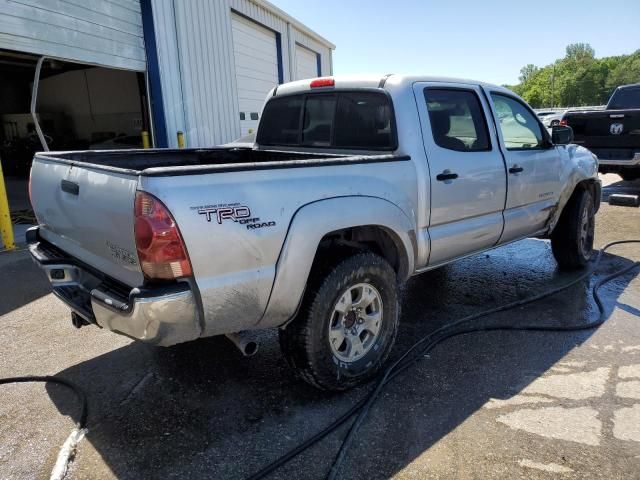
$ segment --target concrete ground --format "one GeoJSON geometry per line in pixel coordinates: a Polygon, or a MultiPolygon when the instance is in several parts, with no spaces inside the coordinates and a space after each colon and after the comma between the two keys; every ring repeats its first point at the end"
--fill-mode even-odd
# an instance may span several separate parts
{"type": "MultiPolygon", "coordinates": [[[[372,411],[348,455],[341,477],[350,479],[483,478],[640,478],[640,279],[635,272],[613,282],[603,289],[607,321],[600,329],[570,333],[541,333],[503,332],[471,334],[449,340],[390,385],[372,411]]],[[[365,394],[369,386],[339,395],[320,393],[294,378],[279,353],[275,332],[263,333],[260,352],[253,358],[242,358],[224,338],[207,339],[167,349],[153,348],[93,327],[73,329],[67,308],[51,295],[46,281],[24,252],[0,254],[0,377],[32,374],[61,376],[82,385],[89,397],[89,430],[69,471],[70,479],[148,478],[244,478],[330,422],[365,394]]],[[[396,355],[434,328],[468,314],[519,299],[568,282],[577,275],[558,273],[547,241],[525,240],[413,278],[406,286],[396,355]]],[[[54,385],[12,385],[0,387],[0,478],[24,479],[48,477],[59,448],[77,420],[78,406],[69,393],[54,385]]],[[[587,284],[579,284],[563,293],[523,308],[481,321],[544,325],[575,324],[597,318],[587,284]]],[[[275,473],[271,478],[323,479],[345,432],[343,428],[275,473]]],[[[597,245],[619,239],[640,238],[640,209],[603,205],[597,219],[597,245]]],[[[640,258],[640,245],[615,247],[600,265],[598,278],[640,258]]],[[[614,191],[639,191],[640,185],[619,182],[618,176],[605,176],[605,196],[614,191]]]]}
{"type": "MultiPolygon", "coordinates": [[[[28,191],[28,179],[15,177],[5,177],[5,186],[8,198],[10,211],[13,213],[20,211],[31,210],[28,191]]],[[[31,225],[24,224],[15,224],[13,229],[14,237],[14,241],[16,244],[25,242],[25,232],[31,225]]],[[[0,250],[2,250],[4,246],[2,237],[0,237],[0,250]]]]}

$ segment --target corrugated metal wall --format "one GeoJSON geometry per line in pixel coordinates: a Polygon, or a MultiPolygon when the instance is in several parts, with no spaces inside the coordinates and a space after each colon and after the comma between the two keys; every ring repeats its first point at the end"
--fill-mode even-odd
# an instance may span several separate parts
{"type": "Polygon", "coordinates": [[[182,78],[183,100],[186,121],[185,132],[188,145],[209,146],[228,139],[237,138],[240,134],[237,112],[236,84],[233,63],[233,51],[230,24],[230,11],[224,1],[191,0],[186,2],[175,2],[175,16],[182,78]]]}
{"type": "Polygon", "coordinates": [[[25,52],[111,67],[144,71],[146,66],[141,17],[139,0],[0,0],[0,48],[25,52]]]}
{"type": "MultiPolygon", "coordinates": [[[[321,57],[321,75],[332,75],[332,66],[331,49],[323,45],[299,30],[292,26],[291,29],[291,41],[294,45],[299,44],[320,55],[321,57]]],[[[295,48],[292,47],[294,60],[292,61],[295,62],[295,48]]],[[[294,67],[292,71],[295,72],[296,68],[294,67]]]]}
{"type": "Polygon", "coordinates": [[[262,0],[152,0],[154,22],[169,146],[177,147],[176,132],[180,130],[185,132],[187,146],[210,146],[231,141],[240,136],[240,125],[230,12],[235,11],[280,34],[284,82],[294,79],[295,41],[322,54],[322,75],[331,74],[331,49],[297,29],[262,0]]]}

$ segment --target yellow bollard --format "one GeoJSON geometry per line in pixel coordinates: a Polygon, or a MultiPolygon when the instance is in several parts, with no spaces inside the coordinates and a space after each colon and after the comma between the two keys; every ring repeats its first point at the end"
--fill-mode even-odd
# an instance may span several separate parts
{"type": "Polygon", "coordinates": [[[177,134],[177,140],[178,148],[180,148],[181,149],[185,147],[184,133],[182,131],[178,131],[177,134]]]}
{"type": "Polygon", "coordinates": [[[149,149],[150,147],[150,143],[149,132],[147,131],[141,131],[142,143],[143,149],[149,149]]]}
{"type": "Polygon", "coordinates": [[[2,170],[1,161],[0,164],[0,233],[4,246],[4,250],[11,250],[15,249],[14,237],[11,219],[5,184],[2,170]]]}

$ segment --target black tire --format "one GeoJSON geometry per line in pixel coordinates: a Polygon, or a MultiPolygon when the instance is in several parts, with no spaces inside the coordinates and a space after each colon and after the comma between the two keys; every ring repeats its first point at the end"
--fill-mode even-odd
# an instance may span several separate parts
{"type": "Polygon", "coordinates": [[[636,170],[625,170],[618,172],[622,179],[626,181],[632,181],[636,180],[640,178],[640,169],[636,170]]]}
{"type": "MultiPolygon", "coordinates": [[[[342,391],[353,387],[368,380],[378,372],[387,358],[395,341],[398,327],[399,310],[396,275],[390,265],[381,257],[372,253],[362,252],[338,261],[332,269],[315,268],[312,272],[299,313],[279,334],[281,349],[288,363],[298,376],[313,386],[323,390],[342,391]],[[374,286],[375,295],[382,301],[377,303],[378,311],[382,313],[378,333],[368,338],[369,332],[364,330],[356,336],[364,335],[370,346],[361,353],[361,357],[348,362],[338,358],[340,345],[333,348],[330,344],[330,328],[339,328],[348,333],[339,333],[348,341],[347,337],[354,331],[352,327],[366,329],[365,325],[358,326],[354,323],[365,323],[358,313],[339,314],[334,309],[346,294],[351,298],[353,291],[358,291],[360,285],[374,286]],[[346,326],[351,317],[351,329],[346,326]]],[[[367,289],[367,296],[371,295],[372,289],[367,289]]]]}
{"type": "Polygon", "coordinates": [[[593,247],[595,224],[595,205],[591,193],[586,190],[580,190],[575,192],[569,200],[562,213],[558,223],[551,236],[551,243],[553,254],[560,268],[566,270],[570,270],[585,267],[593,255],[593,247]]]}

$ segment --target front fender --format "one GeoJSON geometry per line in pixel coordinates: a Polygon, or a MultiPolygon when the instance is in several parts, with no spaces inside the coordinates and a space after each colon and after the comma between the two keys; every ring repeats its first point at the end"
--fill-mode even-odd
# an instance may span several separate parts
{"type": "Polygon", "coordinates": [[[597,157],[587,149],[583,147],[571,144],[566,147],[565,158],[564,162],[563,187],[557,203],[556,208],[549,219],[548,228],[548,233],[551,233],[557,224],[564,208],[578,185],[584,182],[588,182],[590,188],[592,188],[596,203],[596,211],[600,205],[601,182],[598,176],[598,164],[597,157]]]}
{"type": "Polygon", "coordinates": [[[398,248],[400,255],[404,255],[407,267],[403,280],[415,270],[415,257],[417,253],[414,222],[396,205],[382,198],[357,196],[358,197],[341,197],[322,200],[309,204],[299,209],[293,218],[276,267],[276,275],[268,304],[264,314],[257,326],[259,328],[271,328],[283,325],[295,314],[301,301],[316,253],[321,240],[328,233],[342,229],[360,226],[381,226],[392,232],[399,241],[398,248]]]}

